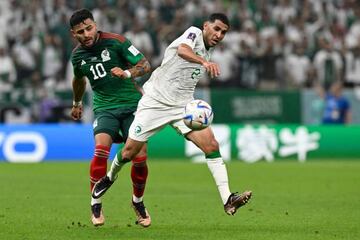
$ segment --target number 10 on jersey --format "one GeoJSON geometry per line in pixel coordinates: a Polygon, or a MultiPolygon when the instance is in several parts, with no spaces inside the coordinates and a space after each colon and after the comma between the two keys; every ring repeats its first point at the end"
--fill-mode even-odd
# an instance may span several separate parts
{"type": "Polygon", "coordinates": [[[96,80],[100,78],[106,77],[107,73],[102,63],[97,63],[96,65],[95,63],[95,68],[93,64],[92,66],[91,64],[90,71],[91,71],[93,75],[93,79],[96,80]]]}

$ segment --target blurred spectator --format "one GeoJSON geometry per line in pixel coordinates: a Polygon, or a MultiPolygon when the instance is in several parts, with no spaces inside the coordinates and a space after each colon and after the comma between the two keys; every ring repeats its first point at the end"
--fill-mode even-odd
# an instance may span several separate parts
{"type": "Polygon", "coordinates": [[[109,32],[113,32],[119,34],[123,33],[124,29],[124,24],[123,22],[124,16],[119,17],[117,11],[114,9],[111,9],[107,10],[106,14],[102,19],[101,24],[98,24],[102,31],[109,32]]]}
{"type": "Polygon", "coordinates": [[[5,56],[2,52],[0,70],[6,72],[10,69],[8,62],[12,61],[14,66],[10,71],[15,74],[1,74],[2,91],[10,91],[15,88],[13,95],[23,91],[30,92],[44,86],[49,80],[57,82],[54,86],[55,90],[62,90],[71,88],[71,80],[67,80],[66,73],[70,55],[74,45],[69,30],[68,16],[76,9],[85,7],[93,10],[96,22],[103,30],[123,34],[130,38],[138,49],[143,51],[154,67],[160,64],[165,47],[190,25],[201,27],[202,20],[211,12],[225,12],[231,20],[231,27],[224,41],[226,48],[219,50],[213,55],[222,66],[222,77],[210,82],[215,87],[232,86],[241,88],[282,89],[288,87],[298,89],[311,85],[316,81],[326,86],[343,79],[346,87],[351,87],[360,84],[359,40],[360,36],[360,2],[352,0],[242,0],[238,1],[208,0],[77,0],[35,0],[31,1],[19,0],[0,1],[0,28],[4,30],[0,37],[0,48],[5,49],[5,56]],[[6,80],[4,81],[4,76],[11,76],[6,80]],[[231,53],[235,60],[231,62],[231,53]],[[303,49],[299,50],[299,43],[303,49]]]}
{"type": "Polygon", "coordinates": [[[32,28],[28,27],[30,28],[25,29],[19,37],[16,42],[13,48],[13,53],[15,65],[17,69],[18,82],[17,83],[18,86],[23,86],[31,84],[30,80],[34,74],[38,71],[40,57],[41,45],[40,39],[33,35],[32,28]]]}
{"type": "Polygon", "coordinates": [[[44,46],[42,52],[43,57],[42,58],[43,63],[42,66],[42,75],[46,81],[50,79],[56,80],[56,82],[59,81],[60,76],[59,76],[61,68],[62,68],[62,59],[61,44],[60,39],[53,35],[49,34],[45,36],[44,42],[44,46]]]}
{"type": "Polygon", "coordinates": [[[52,91],[48,91],[48,89],[42,89],[39,91],[40,96],[39,105],[38,122],[45,123],[59,122],[55,115],[54,111],[59,105],[59,100],[54,96],[54,92],[52,91]]]}
{"type": "Polygon", "coordinates": [[[232,50],[226,46],[222,43],[220,43],[217,48],[215,48],[213,53],[212,56],[212,61],[219,64],[221,74],[216,78],[210,80],[210,86],[217,87],[224,87],[233,85],[231,81],[233,77],[233,73],[235,68],[236,60],[235,56],[232,50]]]}
{"type": "Polygon", "coordinates": [[[151,38],[149,34],[144,29],[144,27],[141,22],[136,19],[135,18],[132,24],[132,28],[129,31],[125,33],[125,35],[139,51],[143,53],[146,57],[147,58],[152,58],[153,51],[153,47],[151,38]]]}
{"type": "Polygon", "coordinates": [[[254,89],[258,87],[259,81],[259,70],[260,64],[258,57],[254,53],[254,47],[251,47],[247,42],[243,41],[241,43],[242,52],[236,55],[237,61],[236,69],[233,78],[232,82],[234,83],[233,86],[241,87],[249,89],[254,89]]]}
{"type": "Polygon", "coordinates": [[[275,46],[276,37],[272,36],[262,40],[260,43],[262,45],[260,55],[261,56],[260,61],[260,77],[261,79],[259,87],[262,89],[269,89],[273,90],[278,88],[280,84],[279,79],[277,79],[276,67],[278,58],[281,57],[282,53],[277,51],[278,50],[275,46]]]}
{"type": "Polygon", "coordinates": [[[290,0],[278,0],[277,3],[277,4],[272,10],[272,16],[275,21],[281,24],[283,24],[295,17],[296,12],[295,7],[291,4],[290,0]]]}
{"type": "Polygon", "coordinates": [[[300,43],[295,45],[294,49],[294,53],[289,54],[286,58],[285,63],[285,79],[287,80],[287,84],[286,84],[288,88],[301,88],[305,86],[308,81],[310,72],[311,65],[311,61],[309,57],[305,55],[305,49],[303,44],[300,43]]]}
{"type": "Polygon", "coordinates": [[[13,89],[13,85],[16,79],[16,72],[12,58],[9,56],[5,48],[0,46],[0,87],[0,92],[3,91],[10,91],[13,89]]]}
{"type": "Polygon", "coordinates": [[[345,84],[348,86],[360,86],[360,41],[359,44],[355,47],[346,52],[345,57],[345,84]]]}
{"type": "Polygon", "coordinates": [[[69,30],[68,23],[68,18],[66,13],[64,12],[58,17],[60,17],[59,22],[50,29],[49,30],[49,34],[53,35],[56,39],[57,44],[56,45],[60,48],[56,51],[61,51],[60,55],[62,56],[61,62],[60,77],[63,78],[65,77],[65,73],[66,65],[70,57],[73,48],[75,44],[72,40],[72,37],[69,30]]]}
{"type": "Polygon", "coordinates": [[[320,96],[324,98],[324,107],[322,123],[327,124],[347,124],[351,122],[351,118],[350,103],[348,99],[344,96],[342,91],[343,87],[342,82],[338,81],[333,83],[328,91],[320,89],[320,96]]]}
{"type": "Polygon", "coordinates": [[[317,78],[320,84],[321,84],[325,87],[327,87],[334,83],[334,82],[342,80],[341,73],[342,73],[343,65],[342,58],[339,52],[333,49],[333,45],[328,39],[323,38],[319,39],[321,48],[315,55],[313,63],[317,73],[317,78]]]}

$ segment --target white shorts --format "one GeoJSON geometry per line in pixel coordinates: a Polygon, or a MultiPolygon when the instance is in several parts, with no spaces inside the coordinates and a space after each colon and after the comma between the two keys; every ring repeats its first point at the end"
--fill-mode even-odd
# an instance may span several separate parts
{"type": "Polygon", "coordinates": [[[181,134],[184,135],[192,131],[192,130],[185,125],[182,119],[184,106],[170,106],[162,103],[150,97],[145,94],[138,103],[138,107],[136,112],[135,117],[129,129],[129,137],[134,140],[138,141],[145,142],[153,135],[169,124],[174,128],[181,134]]]}

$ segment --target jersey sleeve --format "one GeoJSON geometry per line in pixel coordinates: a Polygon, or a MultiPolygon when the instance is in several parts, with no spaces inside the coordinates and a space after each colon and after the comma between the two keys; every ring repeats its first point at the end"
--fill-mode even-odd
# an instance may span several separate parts
{"type": "Polygon", "coordinates": [[[193,27],[193,26],[189,28],[180,36],[179,41],[180,39],[179,44],[185,44],[189,46],[193,49],[195,48],[196,42],[201,41],[202,39],[202,30],[196,27],[193,27]]]}
{"type": "Polygon", "coordinates": [[[82,73],[80,66],[81,67],[80,63],[77,59],[76,55],[72,55],[71,60],[72,65],[73,67],[73,71],[75,79],[80,79],[84,77],[83,71],[82,73]]]}
{"type": "Polygon", "coordinates": [[[132,65],[136,65],[144,56],[127,38],[126,41],[125,41],[119,45],[118,50],[119,55],[128,62],[132,64],[132,65]]]}

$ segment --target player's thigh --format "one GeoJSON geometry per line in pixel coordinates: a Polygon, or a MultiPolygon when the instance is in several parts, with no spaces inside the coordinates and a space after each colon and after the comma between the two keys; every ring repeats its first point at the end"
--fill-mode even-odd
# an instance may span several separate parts
{"type": "Polygon", "coordinates": [[[191,141],[197,146],[205,153],[207,154],[219,150],[219,146],[217,141],[211,128],[212,127],[207,127],[207,128],[197,131],[192,131],[187,134],[186,133],[186,138],[191,141]]]}
{"type": "Polygon", "coordinates": [[[119,131],[121,135],[125,142],[128,137],[129,133],[129,129],[134,119],[134,114],[136,110],[136,107],[128,107],[130,108],[118,109],[117,113],[117,117],[120,122],[120,127],[119,131]]]}
{"type": "Polygon", "coordinates": [[[181,116],[181,119],[171,122],[170,125],[176,130],[178,134],[183,135],[185,138],[186,136],[186,135],[192,131],[193,131],[193,130],[186,126],[182,118],[182,114],[181,116]]]}
{"type": "Polygon", "coordinates": [[[119,136],[120,122],[114,113],[115,110],[101,110],[95,112],[95,119],[93,123],[93,131],[95,136],[99,135],[100,134],[106,134],[110,136],[113,142],[117,140],[118,140],[119,136]]]}
{"type": "Polygon", "coordinates": [[[134,140],[138,141],[145,142],[153,135],[159,131],[169,123],[173,121],[178,119],[178,114],[174,112],[174,108],[161,103],[151,98],[144,95],[140,101],[136,112],[134,120],[130,127],[129,132],[129,137],[134,140]]]}

